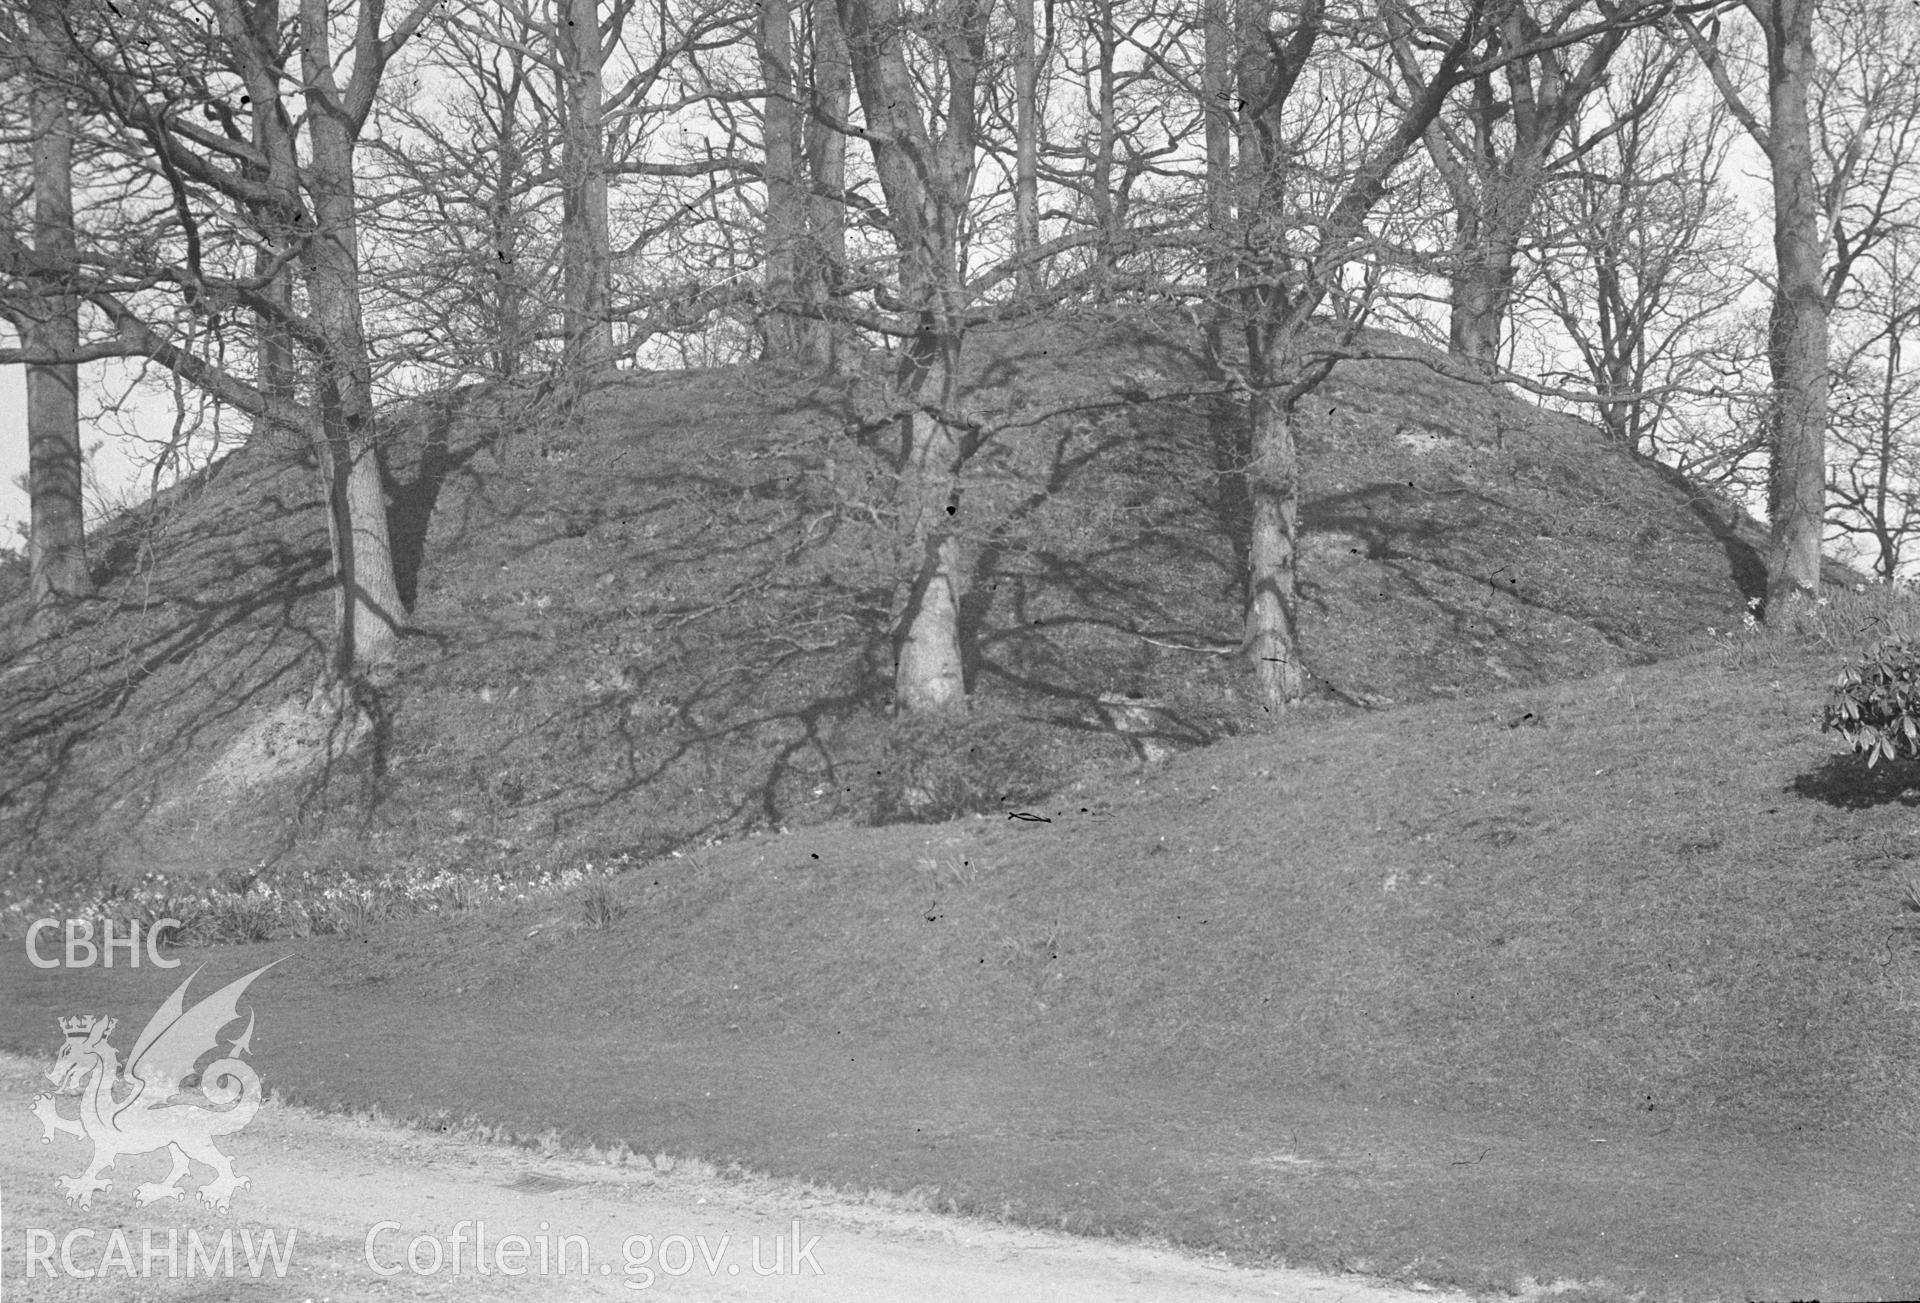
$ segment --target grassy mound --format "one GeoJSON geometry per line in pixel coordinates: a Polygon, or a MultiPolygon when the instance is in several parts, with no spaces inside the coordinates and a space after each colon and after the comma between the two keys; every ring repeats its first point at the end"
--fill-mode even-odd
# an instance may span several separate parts
{"type": "MultiPolygon", "coordinates": [[[[350,747],[305,737],[302,765],[274,778],[275,714],[304,699],[318,671],[329,604],[323,516],[296,451],[248,447],[95,540],[103,599],[78,613],[66,631],[0,661],[0,844],[12,895],[76,885],[112,892],[140,879],[237,891],[329,873],[354,881],[522,880],[765,828],[1009,808],[1134,759],[1141,746],[1100,698],[1149,697],[1156,749],[1190,748],[1260,727],[1242,668],[1217,650],[1238,637],[1241,517],[1203,399],[1165,398],[1199,376],[1183,349],[1137,327],[1057,320],[974,337],[967,408],[996,433],[968,470],[966,648],[976,718],[951,736],[918,736],[889,722],[890,640],[904,562],[887,514],[891,467],[874,374],[821,384],[760,367],[620,377],[595,395],[585,427],[565,435],[529,428],[472,392],[388,415],[392,535],[413,623],[400,662],[352,723],[350,747]]],[[[1317,697],[1305,713],[1467,695],[1588,675],[1689,650],[1736,621],[1759,582],[1752,526],[1577,422],[1447,376],[1434,354],[1431,363],[1349,362],[1302,411],[1304,643],[1317,697]]],[[[19,575],[0,609],[17,619],[19,575]]]]}

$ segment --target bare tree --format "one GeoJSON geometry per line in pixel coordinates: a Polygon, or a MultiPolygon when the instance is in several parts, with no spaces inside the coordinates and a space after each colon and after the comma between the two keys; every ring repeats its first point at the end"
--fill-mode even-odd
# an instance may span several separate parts
{"type": "Polygon", "coordinates": [[[1577,375],[1601,400],[1593,409],[1611,438],[1641,453],[1677,462],[1693,460],[1709,414],[1698,410],[1698,400],[1727,388],[1745,389],[1744,331],[1731,319],[1752,278],[1741,271],[1746,252],[1741,217],[1721,181],[1733,140],[1729,115],[1715,99],[1702,111],[1686,73],[1691,56],[1648,33],[1615,58],[1609,84],[1567,133],[1567,147],[1581,162],[1544,191],[1542,216],[1552,238],[1536,242],[1519,296],[1545,307],[1573,347],[1580,364],[1577,375]]]}
{"type": "Polygon", "coordinates": [[[1866,541],[1873,550],[1873,569],[1885,581],[1896,579],[1912,559],[1912,546],[1920,537],[1920,370],[1914,359],[1920,351],[1920,229],[1910,228],[1875,251],[1868,287],[1853,304],[1839,333],[1842,345],[1836,369],[1831,414],[1834,458],[1829,480],[1830,526],[1835,536],[1866,541]]]}
{"type": "Polygon", "coordinates": [[[281,56],[285,38],[280,0],[213,0],[212,7],[225,51],[243,89],[240,98],[252,150],[239,169],[246,193],[230,195],[244,210],[255,239],[253,269],[257,286],[253,311],[257,388],[265,404],[254,420],[254,435],[291,430],[296,424],[297,377],[294,272],[303,240],[297,129],[286,100],[291,88],[281,56]]]}
{"type": "Polygon", "coordinates": [[[1910,345],[1920,312],[1911,283],[1920,266],[1920,174],[1913,165],[1920,152],[1920,72],[1911,55],[1920,37],[1920,15],[1912,7],[1837,0],[1821,11],[1822,40],[1831,52],[1813,89],[1813,119],[1830,242],[1827,284],[1835,357],[1829,408],[1828,534],[1870,542],[1876,571],[1888,581],[1900,573],[1920,524],[1920,450],[1915,447],[1920,389],[1912,373],[1910,345]]]}
{"type": "Polygon", "coordinates": [[[376,455],[378,437],[370,361],[361,313],[359,223],[354,156],[386,64],[425,18],[437,0],[421,0],[390,35],[379,33],[382,0],[359,0],[347,80],[337,77],[328,0],[300,0],[299,21],[302,81],[308,98],[307,129],[309,156],[304,178],[315,227],[301,254],[310,312],[319,338],[317,442],[322,446],[338,585],[340,630],[334,670],[343,676],[392,656],[406,618],[394,572],[384,492],[376,455]]]}
{"type": "Polygon", "coordinates": [[[765,90],[762,124],[765,204],[764,229],[766,269],[764,279],[765,296],[773,309],[767,329],[766,355],[782,361],[801,361],[806,343],[804,319],[792,309],[801,300],[800,279],[809,208],[804,181],[803,141],[794,67],[793,17],[788,0],[760,0],[756,43],[765,90]]]}
{"type": "MultiPolygon", "coordinates": [[[[211,0],[211,10],[147,8],[132,16],[109,5],[68,6],[61,15],[63,47],[74,72],[71,85],[101,127],[101,149],[118,149],[132,217],[116,243],[69,270],[71,288],[101,318],[105,333],[54,353],[24,349],[0,353],[0,361],[74,362],[112,356],[150,357],[217,399],[263,420],[304,429],[320,462],[335,566],[337,619],[329,675],[339,681],[391,657],[405,618],[394,577],[376,449],[378,441],[366,337],[361,319],[356,148],[387,62],[434,9],[434,0],[421,0],[385,35],[380,0],[361,0],[342,17],[323,0],[301,0],[289,31],[272,0],[245,14],[225,0],[211,0]],[[313,359],[308,400],[294,406],[288,374],[273,370],[265,347],[253,382],[190,347],[195,336],[214,336],[241,310],[274,318],[270,337],[296,340],[313,359]],[[297,170],[298,189],[286,190],[291,139],[280,134],[282,93],[299,86],[308,156],[297,170]],[[300,269],[306,304],[296,308],[282,275],[291,262],[300,269]],[[348,31],[344,65],[334,57],[335,36],[348,31]],[[165,324],[169,296],[178,330],[165,324]],[[264,137],[281,155],[255,146],[264,137]]],[[[18,249],[0,246],[0,261],[22,265],[18,249]]]]}
{"type": "MultiPolygon", "coordinates": [[[[749,31],[746,12],[728,3],[663,6],[657,24],[632,24],[631,0],[597,8],[598,44],[584,38],[586,17],[569,0],[496,0],[450,12],[428,40],[415,43],[413,76],[376,108],[383,126],[372,142],[380,170],[368,177],[370,200],[382,217],[372,232],[378,276],[370,303],[386,350],[445,382],[476,374],[512,380],[516,401],[570,424],[584,414],[578,401],[592,374],[638,351],[657,333],[695,328],[723,297],[705,291],[729,283],[744,301],[744,247],[716,257],[710,237],[737,244],[715,204],[763,174],[758,142],[716,152],[689,132],[677,148],[658,128],[669,122],[728,117],[728,103],[759,97],[759,83],[718,85],[698,57],[708,51],[730,52],[749,31]]],[[[417,372],[401,383],[416,387],[428,378],[417,372]]]]}
{"type": "Polygon", "coordinates": [[[1920,77],[1910,56],[1920,25],[1911,7],[1866,0],[1750,0],[1742,6],[1758,28],[1759,57],[1747,57],[1735,33],[1713,21],[1683,27],[1723,98],[1769,160],[1774,198],[1774,293],[1768,340],[1773,387],[1770,409],[1769,507],[1775,529],[1768,595],[1773,603],[1817,592],[1826,489],[1833,318],[1845,308],[1847,290],[1874,250],[1912,224],[1920,202],[1910,165],[1920,138],[1920,77]],[[1751,107],[1745,82],[1763,80],[1768,108],[1764,119],[1751,107]]]}
{"type": "Polygon", "coordinates": [[[1669,9],[1664,3],[1610,5],[1592,20],[1492,43],[1503,8],[1476,0],[1449,7],[1310,3],[1281,8],[1267,0],[1243,0],[1237,19],[1235,210],[1230,227],[1212,237],[1234,251],[1233,306],[1245,338],[1249,419],[1247,493],[1251,514],[1244,652],[1256,669],[1264,703],[1276,715],[1303,692],[1305,674],[1298,655],[1295,534],[1300,502],[1300,472],[1293,420],[1295,406],[1325,378],[1347,347],[1344,338],[1317,344],[1309,335],[1315,313],[1330,309],[1342,336],[1356,329],[1379,278],[1367,271],[1350,290],[1349,269],[1373,244],[1368,225],[1400,163],[1424,140],[1454,89],[1555,49],[1607,38],[1614,29],[1645,24],[1669,9]],[[1368,59],[1383,49],[1390,51],[1400,94],[1370,114],[1358,96],[1391,71],[1368,59]]]}
{"type": "Polygon", "coordinates": [[[1091,57],[1087,66],[1075,70],[1087,78],[1089,94],[1090,139],[1080,147],[1084,168],[1081,189],[1100,237],[1097,245],[1095,295],[1104,295],[1107,276],[1111,272],[1119,233],[1126,220],[1126,201],[1131,172],[1116,177],[1115,168],[1123,134],[1118,118],[1123,73],[1116,63],[1122,37],[1116,0],[1091,0],[1086,19],[1091,57]]]}
{"type": "Polygon", "coordinates": [[[847,171],[847,135],[839,128],[849,117],[853,92],[851,68],[835,0],[806,0],[808,113],[804,133],[804,157],[809,198],[808,231],[800,280],[810,308],[812,342],[806,352],[819,366],[838,366],[845,328],[829,309],[841,296],[848,262],[846,197],[847,171]]]}
{"type": "MultiPolygon", "coordinates": [[[[1202,67],[1200,89],[1204,119],[1204,186],[1206,198],[1206,229],[1215,233],[1230,232],[1233,221],[1233,139],[1238,107],[1233,88],[1233,0],[1202,0],[1202,67]]],[[[1229,309],[1229,290],[1233,273],[1231,257],[1223,241],[1217,241],[1206,260],[1207,292],[1213,306],[1206,329],[1207,353],[1212,371],[1219,376],[1229,309]]]]}
{"type": "Polygon", "coordinates": [[[1733,113],[1769,160],[1774,200],[1773,234],[1775,277],[1768,353],[1773,381],[1769,501],[1773,537],[1769,566],[1769,609],[1781,607],[1791,598],[1815,595],[1819,591],[1826,474],[1825,457],[1829,379],[1829,313],[1822,225],[1823,198],[1815,167],[1814,130],[1810,101],[1819,66],[1815,43],[1816,0],[1747,0],[1744,6],[1760,28],[1764,42],[1768,117],[1765,123],[1752,111],[1727,71],[1715,16],[1704,29],[1689,22],[1685,28],[1733,113]]]}
{"type": "MultiPolygon", "coordinates": [[[[52,359],[73,356],[79,341],[79,299],[60,281],[71,276],[76,260],[73,189],[74,136],[67,86],[70,75],[57,0],[30,0],[25,16],[26,78],[29,86],[33,209],[33,256],[44,277],[22,309],[9,313],[26,350],[52,359]]],[[[92,592],[85,545],[78,396],[79,368],[73,361],[46,361],[26,367],[30,517],[28,545],[30,592],[38,619],[52,614],[61,604],[92,592]]]]}
{"type": "Polygon", "coordinates": [[[1817,174],[1829,255],[1824,286],[1831,313],[1848,312],[1847,291],[1863,277],[1884,272],[1874,255],[1887,243],[1907,238],[1920,220],[1920,178],[1913,161],[1920,156],[1920,65],[1910,55],[1920,39],[1920,8],[1862,0],[1829,0],[1819,10],[1819,41],[1832,52],[1819,68],[1811,91],[1817,174]]]}
{"type": "MultiPolygon", "coordinates": [[[[1490,365],[1498,360],[1522,246],[1535,227],[1540,196],[1556,174],[1565,170],[1607,133],[1590,133],[1575,147],[1566,139],[1585,101],[1605,82],[1609,66],[1630,28],[1620,25],[1602,28],[1582,43],[1554,45],[1550,39],[1594,18],[1587,6],[1511,0],[1490,25],[1483,54],[1490,66],[1476,74],[1424,134],[1424,143],[1452,202],[1455,231],[1449,263],[1449,351],[1470,361],[1490,365]],[[1525,52],[1496,63],[1502,51],[1525,52]]],[[[1426,74],[1406,57],[1411,49],[1401,44],[1401,73],[1416,94],[1426,74]]],[[[1625,128],[1642,107],[1615,97],[1613,130],[1625,128]]]]}
{"type": "Polygon", "coordinates": [[[956,523],[962,450],[960,433],[944,415],[954,409],[968,298],[960,263],[961,228],[971,195],[977,143],[978,99],[990,0],[941,0],[918,35],[937,49],[947,97],[937,128],[930,125],[904,51],[913,24],[895,0],[839,0],[839,12],[864,118],[863,137],[871,147],[897,255],[900,309],[906,323],[892,390],[898,404],[908,409],[902,423],[902,511],[918,562],[896,632],[895,700],[908,713],[964,705],[965,687],[959,633],[961,558],[956,523]]]}
{"type": "Polygon", "coordinates": [[[609,42],[617,42],[631,0],[620,0],[603,27],[598,0],[556,0],[555,26],[561,83],[562,171],[563,211],[561,229],[565,334],[564,373],[576,386],[583,374],[609,362],[612,354],[611,293],[611,258],[605,142],[603,70],[609,42]]]}
{"type": "Polygon", "coordinates": [[[797,9],[786,0],[761,0],[758,47],[765,92],[762,122],[765,269],[764,284],[770,323],[766,328],[767,355],[815,369],[835,367],[844,330],[830,307],[844,278],[846,259],[846,137],[836,124],[844,124],[850,105],[850,71],[832,0],[805,0],[797,9]]]}
{"type": "Polygon", "coordinates": [[[1247,494],[1251,510],[1244,654],[1253,662],[1265,704],[1275,715],[1304,691],[1304,671],[1298,656],[1295,537],[1300,501],[1300,473],[1293,421],[1294,408],[1330,371],[1331,362],[1314,359],[1306,342],[1309,322],[1335,291],[1338,269],[1363,241],[1366,218],[1386,192],[1388,178],[1431,125],[1485,33],[1478,4],[1440,19],[1417,19],[1393,3],[1346,13],[1318,0],[1282,12],[1271,0],[1243,0],[1237,18],[1235,211],[1231,228],[1214,236],[1235,249],[1233,301],[1245,342],[1249,416],[1247,494]],[[1426,67],[1406,104],[1390,114],[1370,140],[1340,138],[1318,90],[1332,89],[1317,78],[1337,76],[1339,56],[1366,32],[1401,46],[1410,84],[1413,67],[1426,67]],[[1438,53],[1422,60],[1415,42],[1438,53]]]}
{"type": "Polygon", "coordinates": [[[1014,251],[1019,262],[1017,289],[1024,295],[1031,295],[1038,287],[1040,269],[1034,264],[1039,242],[1038,174],[1040,130],[1040,71],[1044,57],[1036,47],[1035,0],[1013,0],[1014,38],[1015,173],[1014,177],[1015,219],[1014,251]]]}
{"type": "Polygon", "coordinates": [[[434,93],[390,97],[376,109],[383,127],[367,144],[372,157],[366,186],[375,193],[379,217],[368,244],[381,273],[368,308],[390,356],[402,357],[424,371],[418,381],[443,384],[476,377],[513,392],[547,369],[544,343],[564,338],[560,301],[551,288],[558,276],[553,191],[541,178],[559,173],[557,111],[533,52],[547,44],[527,14],[505,4],[461,10],[416,42],[418,67],[433,70],[434,93]]]}
{"type": "MultiPolygon", "coordinates": [[[[1051,200],[1048,213],[1063,231],[1076,233],[1074,259],[1084,265],[1067,273],[1081,282],[1083,297],[1122,302],[1140,287],[1135,274],[1122,275],[1123,262],[1139,273],[1145,251],[1137,237],[1142,227],[1157,224],[1152,211],[1190,181],[1191,142],[1202,133],[1204,106],[1195,100],[1199,88],[1177,64],[1182,43],[1203,26],[1190,5],[1150,0],[1098,0],[1056,34],[1051,24],[1037,61],[1051,60],[1046,139],[1036,145],[1038,181],[1047,185],[1051,200]]],[[[1057,259],[1064,251],[1055,245],[1048,252],[1057,259]]]]}

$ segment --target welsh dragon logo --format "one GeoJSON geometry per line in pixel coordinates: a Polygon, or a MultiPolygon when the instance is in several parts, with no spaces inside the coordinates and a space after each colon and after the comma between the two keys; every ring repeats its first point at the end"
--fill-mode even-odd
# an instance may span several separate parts
{"type": "Polygon", "coordinates": [[[82,1175],[57,1178],[70,1203],[90,1209],[92,1194],[112,1187],[100,1174],[120,1157],[170,1150],[173,1168],[164,1182],[139,1184],[135,1193],[140,1206],[184,1194],[179,1183],[196,1161],[212,1169],[215,1176],[197,1190],[197,1199],[227,1212],[233,1191],[248,1184],[213,1141],[241,1130],[252,1120],[262,1100],[259,1076],[241,1057],[249,1052],[254,1019],[249,1011],[246,1029],[197,1075],[198,1091],[209,1107],[174,1099],[195,1082],[195,1064],[220,1048],[218,1033],[239,1017],[238,1000],[248,986],[274,963],[243,976],[187,1008],[185,994],[198,970],[188,976],[149,1020],[135,1043],[123,1077],[118,1053],[108,1041],[117,1021],[88,1015],[57,1020],[66,1041],[47,1076],[55,1093],[37,1095],[31,1108],[45,1129],[44,1144],[60,1132],[93,1141],[93,1159],[82,1175]],[[81,1095],[77,1117],[60,1116],[55,1095],[81,1095]]]}

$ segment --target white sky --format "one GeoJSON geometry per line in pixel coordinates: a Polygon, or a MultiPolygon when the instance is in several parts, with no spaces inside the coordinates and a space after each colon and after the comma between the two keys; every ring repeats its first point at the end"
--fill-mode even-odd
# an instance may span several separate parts
{"type": "MultiPolygon", "coordinates": [[[[137,485],[144,491],[143,472],[134,459],[143,450],[139,442],[120,436],[120,429],[164,433],[173,423],[173,403],[164,395],[147,388],[130,396],[112,428],[91,419],[100,408],[105,368],[118,368],[120,364],[95,362],[80,368],[81,436],[83,450],[90,452],[96,443],[103,447],[89,459],[103,489],[116,496],[137,485]]],[[[15,483],[28,472],[28,451],[25,394],[25,367],[16,365],[0,366],[0,545],[24,551],[25,541],[22,530],[29,516],[28,494],[15,483]]],[[[95,507],[89,498],[89,524],[95,507]]]]}
{"type": "Polygon", "coordinates": [[[23,542],[15,530],[15,523],[26,521],[28,509],[27,495],[15,483],[16,478],[25,474],[27,467],[27,441],[24,368],[17,366],[0,366],[0,544],[12,547],[22,546],[23,542]]]}

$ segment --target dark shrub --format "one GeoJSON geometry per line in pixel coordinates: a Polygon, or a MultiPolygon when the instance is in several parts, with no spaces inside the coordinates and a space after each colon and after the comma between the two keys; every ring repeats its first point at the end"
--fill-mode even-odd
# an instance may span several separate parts
{"type": "Polygon", "coordinates": [[[1840,733],[1858,753],[1865,753],[1869,769],[1883,760],[1920,760],[1920,644],[1900,637],[1875,643],[1867,649],[1861,661],[1845,666],[1833,684],[1821,727],[1840,733]]]}

